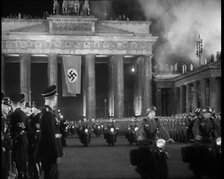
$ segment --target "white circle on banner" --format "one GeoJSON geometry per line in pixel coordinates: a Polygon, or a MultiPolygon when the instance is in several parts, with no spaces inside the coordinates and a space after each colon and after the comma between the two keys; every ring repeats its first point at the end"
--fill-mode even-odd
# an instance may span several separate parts
{"type": "Polygon", "coordinates": [[[76,70],[72,68],[71,68],[67,70],[67,75],[69,82],[74,83],[78,78],[78,74],[76,70]]]}

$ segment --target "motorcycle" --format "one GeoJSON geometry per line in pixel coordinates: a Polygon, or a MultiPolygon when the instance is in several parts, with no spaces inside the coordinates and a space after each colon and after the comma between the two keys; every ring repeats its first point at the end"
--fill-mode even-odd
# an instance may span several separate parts
{"type": "Polygon", "coordinates": [[[88,128],[84,128],[80,133],[80,137],[79,135],[80,140],[84,147],[88,147],[89,142],[90,144],[90,137],[91,139],[90,134],[90,133],[88,128]]]}
{"type": "Polygon", "coordinates": [[[160,138],[161,139],[153,140],[146,140],[138,142],[137,141],[137,145],[139,145],[139,148],[131,150],[130,155],[131,164],[136,167],[136,172],[140,175],[142,179],[167,179],[168,175],[168,171],[167,164],[168,154],[165,147],[166,143],[166,141],[165,140],[160,138]]]}
{"type": "Polygon", "coordinates": [[[104,136],[109,146],[114,146],[114,143],[115,145],[117,135],[115,130],[112,126],[108,131],[107,130],[104,136]]]}
{"type": "Polygon", "coordinates": [[[71,125],[69,130],[71,135],[75,135],[75,125],[71,124],[73,125],[71,125]]]}
{"type": "Polygon", "coordinates": [[[101,126],[96,124],[96,125],[93,126],[93,133],[97,136],[95,137],[99,137],[101,134],[101,126]]]}
{"type": "Polygon", "coordinates": [[[217,139],[210,142],[206,142],[202,140],[195,140],[191,145],[187,146],[181,148],[182,158],[183,162],[188,163],[189,163],[189,168],[193,171],[195,178],[199,179],[203,177],[204,176],[211,177],[217,179],[221,178],[221,137],[218,137],[217,139]]]}
{"type": "Polygon", "coordinates": [[[137,141],[137,138],[136,133],[138,129],[137,125],[136,127],[132,128],[128,128],[128,133],[127,131],[126,137],[128,140],[130,144],[131,145],[137,141]]]}

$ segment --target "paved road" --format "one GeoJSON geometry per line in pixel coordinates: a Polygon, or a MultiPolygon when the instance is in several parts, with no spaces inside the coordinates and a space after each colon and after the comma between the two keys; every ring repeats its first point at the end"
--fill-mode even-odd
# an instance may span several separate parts
{"type": "MultiPolygon", "coordinates": [[[[68,147],[64,148],[65,154],[61,161],[59,168],[60,175],[60,179],[140,179],[139,175],[134,171],[135,167],[130,164],[129,154],[130,150],[136,148],[136,146],[130,146],[124,136],[119,136],[116,143],[114,147],[108,146],[103,137],[97,138],[93,137],[91,142],[88,148],[83,147],[78,138],[66,138],[68,147]]],[[[189,179],[193,176],[192,172],[188,169],[188,165],[182,162],[181,159],[180,147],[186,144],[174,143],[176,144],[168,144],[167,147],[170,157],[168,161],[169,171],[169,178],[174,179],[189,179]]]]}

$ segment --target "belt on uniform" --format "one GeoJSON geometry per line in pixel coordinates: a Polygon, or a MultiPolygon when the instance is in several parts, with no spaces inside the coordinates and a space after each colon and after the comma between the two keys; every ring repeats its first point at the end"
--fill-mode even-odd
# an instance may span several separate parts
{"type": "Polygon", "coordinates": [[[61,138],[63,136],[60,134],[55,134],[55,138],[61,138]]]}

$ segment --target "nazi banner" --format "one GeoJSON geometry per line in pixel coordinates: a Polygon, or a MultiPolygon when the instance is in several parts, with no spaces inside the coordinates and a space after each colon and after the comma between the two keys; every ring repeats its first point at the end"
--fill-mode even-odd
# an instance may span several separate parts
{"type": "Polygon", "coordinates": [[[65,55],[63,56],[62,57],[63,66],[62,69],[62,87],[63,97],[70,96],[76,96],[76,94],[80,94],[81,92],[81,56],[69,55],[65,55]]]}

